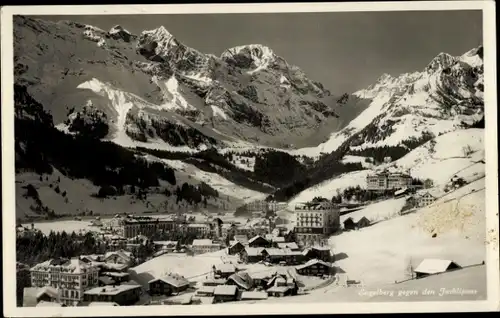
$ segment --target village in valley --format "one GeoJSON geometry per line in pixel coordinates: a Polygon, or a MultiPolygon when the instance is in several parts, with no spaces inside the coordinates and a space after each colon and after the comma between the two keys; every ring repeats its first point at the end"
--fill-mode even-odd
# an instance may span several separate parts
{"type": "MultiPolygon", "coordinates": [[[[432,205],[439,198],[430,180],[417,180],[407,174],[383,172],[366,176],[367,190],[375,199],[371,202],[335,202],[319,197],[307,202],[293,205],[283,202],[256,200],[244,205],[249,217],[244,221],[228,213],[168,214],[156,216],[148,215],[117,215],[109,219],[94,218],[87,222],[89,228],[71,236],[89,240],[99,247],[99,253],[51,259],[32,265],[17,262],[18,306],[108,306],[213,304],[239,301],[252,302],[311,294],[315,290],[341,289],[365,286],[365,282],[347,272],[335,263],[346,257],[341,247],[333,243],[343,232],[360,231],[377,223],[365,216],[357,218],[349,216],[369,205],[384,200],[404,200],[406,208],[401,210],[400,215],[412,213],[417,209],[432,205]]],[[[461,268],[454,260],[436,259],[425,259],[419,264],[412,264],[410,280],[461,268]]],[[[55,240],[55,232],[45,235],[32,224],[17,227],[18,240],[27,240],[40,236],[55,240]]],[[[468,183],[463,178],[452,176],[445,191],[455,191],[468,183]]],[[[81,218],[74,222],[85,223],[81,218]]]]}

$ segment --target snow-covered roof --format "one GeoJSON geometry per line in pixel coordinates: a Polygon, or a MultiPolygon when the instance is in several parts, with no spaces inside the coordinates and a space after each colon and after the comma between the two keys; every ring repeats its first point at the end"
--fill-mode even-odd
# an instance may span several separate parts
{"type": "Polygon", "coordinates": [[[105,276],[120,277],[125,277],[130,275],[129,273],[119,272],[104,272],[101,274],[105,276]]]}
{"type": "Polygon", "coordinates": [[[62,304],[55,302],[41,301],[35,306],[38,307],[62,307],[62,304]]]}
{"type": "Polygon", "coordinates": [[[90,302],[88,306],[90,307],[97,306],[120,306],[115,302],[90,302]]]}
{"type": "Polygon", "coordinates": [[[157,245],[172,246],[176,246],[178,243],[178,241],[154,241],[153,243],[157,245]]]}
{"type": "Polygon", "coordinates": [[[259,235],[257,235],[255,236],[248,241],[249,245],[250,244],[259,239],[259,238],[263,240],[268,241],[265,238],[259,235]]]}
{"type": "Polygon", "coordinates": [[[261,254],[264,249],[265,248],[257,247],[246,247],[244,251],[250,256],[256,256],[261,255],[261,254]]]}
{"type": "Polygon", "coordinates": [[[244,291],[243,293],[242,291],[241,298],[242,300],[259,299],[267,299],[268,297],[267,293],[266,292],[258,291],[244,291]]]}
{"type": "Polygon", "coordinates": [[[403,189],[398,190],[393,194],[397,195],[405,193],[407,190],[407,188],[403,188],[403,189]]]}
{"type": "Polygon", "coordinates": [[[237,291],[237,287],[233,285],[219,285],[215,287],[214,291],[214,295],[236,295],[237,291]]]}
{"type": "Polygon", "coordinates": [[[247,235],[235,235],[234,238],[235,241],[238,241],[245,245],[248,244],[249,241],[247,235]]]}
{"type": "Polygon", "coordinates": [[[96,287],[91,289],[84,292],[84,294],[91,295],[115,295],[131,290],[139,288],[141,288],[141,286],[137,285],[118,285],[116,286],[112,286],[96,287]]]}
{"type": "Polygon", "coordinates": [[[209,228],[209,225],[208,224],[200,223],[190,223],[192,224],[188,224],[187,227],[196,228],[209,228]]]}
{"type": "Polygon", "coordinates": [[[293,242],[288,242],[284,243],[277,243],[278,248],[283,249],[298,249],[298,247],[297,243],[293,242]]]}
{"type": "Polygon", "coordinates": [[[162,277],[151,280],[149,283],[160,280],[166,283],[175,287],[180,287],[184,286],[189,285],[189,281],[184,277],[179,275],[171,273],[167,275],[162,277]]]}
{"type": "Polygon", "coordinates": [[[221,264],[217,264],[215,267],[217,272],[218,271],[219,271],[223,273],[234,273],[236,272],[236,268],[233,264],[223,263],[221,264]]]}
{"type": "Polygon", "coordinates": [[[52,259],[42,263],[36,265],[30,270],[35,271],[48,271],[53,268],[57,268],[64,272],[76,274],[84,273],[91,269],[96,268],[91,264],[86,263],[78,258],[73,258],[69,260],[59,259],[52,259]]]}
{"type": "Polygon", "coordinates": [[[289,287],[285,286],[274,286],[270,288],[266,291],[269,292],[275,292],[284,293],[289,290],[289,287]]]}
{"type": "Polygon", "coordinates": [[[41,288],[36,295],[36,297],[37,299],[43,295],[43,294],[47,294],[48,295],[52,298],[57,298],[59,295],[59,293],[57,289],[51,286],[45,286],[41,288]]]}
{"type": "Polygon", "coordinates": [[[450,265],[454,264],[456,265],[457,264],[450,260],[434,259],[424,259],[418,266],[414,271],[419,273],[432,274],[441,273],[446,271],[450,266],[450,265]]]}
{"type": "Polygon", "coordinates": [[[204,286],[206,285],[202,286],[197,290],[197,293],[212,294],[213,294],[215,290],[215,286],[204,286]]]}
{"type": "Polygon", "coordinates": [[[204,246],[213,245],[213,241],[210,239],[196,239],[194,240],[193,241],[192,246],[204,246]]]}
{"type": "Polygon", "coordinates": [[[304,264],[297,266],[296,269],[298,270],[306,268],[312,265],[319,264],[329,267],[333,266],[330,263],[322,261],[323,260],[313,259],[311,260],[310,260],[304,264]]]}

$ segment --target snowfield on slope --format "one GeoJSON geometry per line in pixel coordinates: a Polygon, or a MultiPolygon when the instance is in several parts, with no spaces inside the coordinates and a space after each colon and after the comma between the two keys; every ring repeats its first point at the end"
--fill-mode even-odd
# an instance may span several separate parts
{"type": "Polygon", "coordinates": [[[431,179],[435,186],[443,186],[455,175],[462,177],[468,181],[475,180],[485,175],[484,156],[484,129],[466,129],[452,132],[436,137],[434,147],[432,140],[420,146],[398,160],[391,163],[378,166],[373,170],[363,170],[346,173],[304,190],[291,200],[290,204],[309,201],[318,196],[330,199],[339,190],[341,191],[348,187],[359,186],[366,189],[366,176],[373,173],[384,169],[401,172],[410,173],[412,177],[423,180],[431,179]]]}
{"type": "Polygon", "coordinates": [[[359,171],[356,171],[343,174],[335,178],[331,179],[309,188],[301,192],[289,202],[292,205],[303,202],[307,202],[311,201],[315,197],[322,197],[330,199],[337,194],[337,190],[341,191],[349,187],[361,186],[361,188],[366,188],[366,177],[373,172],[370,170],[363,170],[359,171]]]}
{"type": "Polygon", "coordinates": [[[371,204],[361,209],[341,216],[339,221],[344,222],[347,218],[352,218],[356,222],[364,216],[372,222],[376,222],[380,221],[397,216],[405,204],[406,198],[399,198],[397,199],[391,199],[371,204]]]}
{"type": "Polygon", "coordinates": [[[232,197],[240,199],[246,202],[265,198],[267,194],[245,188],[234,183],[215,173],[207,172],[202,170],[191,164],[185,163],[179,160],[161,159],[147,154],[146,159],[153,161],[161,161],[173,168],[188,175],[191,178],[206,183],[222,194],[232,197]]]}
{"type": "Polygon", "coordinates": [[[423,208],[414,213],[393,218],[356,231],[343,232],[339,235],[331,237],[329,241],[337,256],[335,264],[345,271],[349,279],[360,280],[367,286],[372,286],[407,279],[407,268],[411,263],[414,268],[425,258],[451,259],[462,266],[472,265],[481,263],[486,258],[485,241],[485,201],[484,178],[469,185],[458,191],[440,199],[433,205],[423,208]]]}
{"type": "Polygon", "coordinates": [[[404,171],[409,171],[412,177],[422,179],[432,179],[435,185],[445,185],[456,174],[461,176],[468,180],[477,177],[484,176],[485,172],[484,159],[484,129],[466,129],[452,132],[436,137],[434,146],[432,146],[433,142],[431,141],[415,149],[402,158],[392,163],[378,167],[381,169],[388,168],[389,170],[404,171]]]}

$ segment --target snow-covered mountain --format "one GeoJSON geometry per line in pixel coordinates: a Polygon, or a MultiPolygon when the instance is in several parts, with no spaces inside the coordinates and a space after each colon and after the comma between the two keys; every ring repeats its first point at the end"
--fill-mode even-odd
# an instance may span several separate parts
{"type": "Polygon", "coordinates": [[[356,118],[341,130],[332,134],[328,140],[318,146],[300,149],[295,152],[306,155],[316,156],[322,153],[329,153],[338,149],[342,146],[347,146],[353,151],[388,146],[399,146],[411,149],[435,136],[461,128],[464,124],[471,124],[479,120],[484,116],[483,83],[483,49],[481,45],[460,56],[454,56],[444,53],[438,55],[421,71],[402,74],[396,77],[384,73],[376,83],[365,89],[356,92],[352,95],[372,100],[370,105],[356,118]]]}
{"type": "Polygon", "coordinates": [[[91,105],[104,113],[109,129],[105,138],[125,146],[130,146],[136,143],[151,143],[155,146],[201,148],[216,146],[220,148],[245,143],[285,148],[311,136],[325,123],[330,124],[336,120],[335,103],[331,103],[331,94],[322,84],[309,79],[301,69],[288,63],[269,48],[258,44],[245,45],[227,49],[219,56],[205,54],[185,45],[163,27],[133,35],[123,26],[118,25],[106,31],[96,27],[67,21],[53,22],[19,16],[14,18],[15,77],[18,84],[27,86],[30,94],[52,113],[57,127],[65,130],[64,123],[72,113],[79,113],[84,106],[91,105]]]}

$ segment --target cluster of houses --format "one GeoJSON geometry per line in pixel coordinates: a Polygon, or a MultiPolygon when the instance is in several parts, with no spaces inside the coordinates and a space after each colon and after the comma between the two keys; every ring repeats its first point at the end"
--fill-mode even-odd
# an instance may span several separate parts
{"type": "Polygon", "coordinates": [[[299,269],[306,275],[317,275],[319,276],[331,274],[333,256],[328,246],[313,246],[303,249],[295,242],[286,242],[286,237],[274,237],[270,235],[266,237],[260,236],[256,236],[248,240],[246,236],[235,236],[235,239],[227,249],[228,255],[238,255],[240,263],[262,263],[268,266],[277,265],[282,265],[286,266],[297,265],[306,266],[299,269]],[[322,269],[315,272],[318,263],[322,269]]]}

